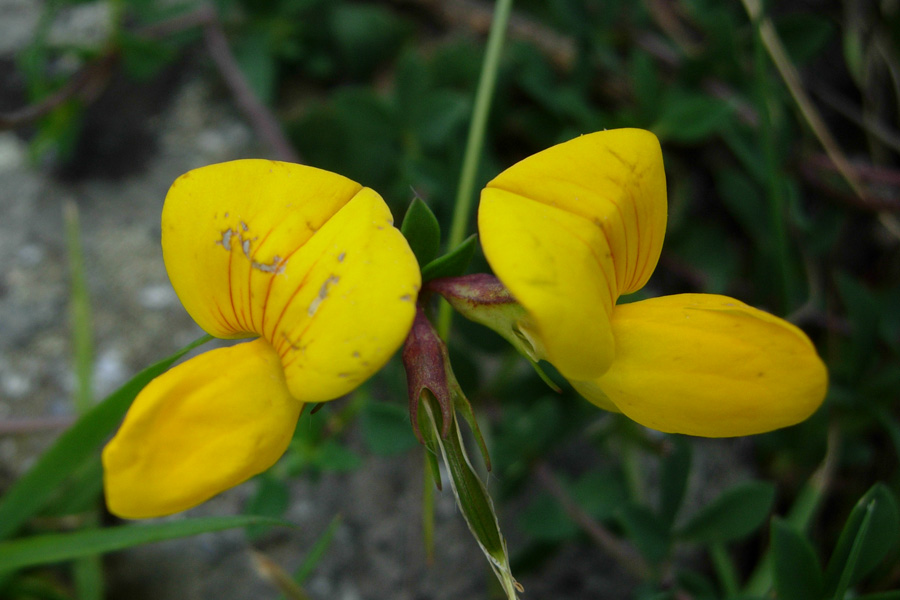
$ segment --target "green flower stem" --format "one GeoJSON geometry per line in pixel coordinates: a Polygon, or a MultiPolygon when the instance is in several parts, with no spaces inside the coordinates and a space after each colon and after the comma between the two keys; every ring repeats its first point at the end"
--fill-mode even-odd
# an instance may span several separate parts
{"type": "MultiPolygon", "coordinates": [[[[487,44],[486,51],[475,98],[475,102],[454,207],[454,213],[448,238],[447,251],[453,250],[465,239],[472,206],[478,165],[481,157],[487,121],[496,81],[501,52],[512,6],[512,0],[497,0],[487,44]]],[[[437,329],[442,338],[446,339],[449,332],[452,319],[452,311],[449,305],[442,301],[439,314],[437,329]]]]}

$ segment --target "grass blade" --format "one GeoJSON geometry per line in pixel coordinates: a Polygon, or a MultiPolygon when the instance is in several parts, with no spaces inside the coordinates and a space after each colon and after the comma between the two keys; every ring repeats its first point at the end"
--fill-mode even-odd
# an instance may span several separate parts
{"type": "Polygon", "coordinates": [[[0,539],[8,538],[14,533],[30,518],[41,510],[59,486],[86,460],[93,456],[98,448],[119,423],[136,395],[147,383],[160,374],[190,350],[208,341],[212,337],[206,335],[159,362],[145,369],[120,388],[81,417],[71,428],[61,435],[54,445],[41,456],[31,469],[14,483],[0,500],[0,539]]]}
{"type": "Polygon", "coordinates": [[[0,543],[0,564],[5,571],[38,565],[53,563],[120,550],[134,546],[211,532],[253,525],[290,525],[284,521],[265,517],[240,515],[236,516],[199,518],[157,523],[146,525],[125,525],[100,529],[83,530],[71,533],[51,534],[32,537],[0,543]]]}

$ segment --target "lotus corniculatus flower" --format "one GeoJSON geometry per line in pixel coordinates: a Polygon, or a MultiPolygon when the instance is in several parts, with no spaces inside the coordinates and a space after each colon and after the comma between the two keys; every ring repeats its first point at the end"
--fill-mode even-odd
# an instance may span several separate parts
{"type": "Polygon", "coordinates": [[[681,294],[617,305],[621,296],[641,290],[651,276],[660,256],[667,220],[666,183],[660,146],[653,133],[632,128],[587,134],[527,158],[501,173],[482,191],[478,219],[482,248],[495,274],[525,310],[525,316],[515,325],[536,358],[548,360],[586,398],[601,408],[621,412],[639,423],[661,431],[713,437],[755,434],[798,423],[813,413],[824,399],[828,374],[811,341],[795,325],[729,297],[703,294],[681,294]]]}
{"type": "Polygon", "coordinates": [[[405,239],[392,225],[392,214],[379,194],[339,175],[305,166],[262,160],[242,160],[200,168],[179,177],[168,192],[162,215],[162,250],[170,281],[189,314],[209,334],[224,339],[251,338],[256,339],[207,352],[182,363],[151,382],[137,397],[118,432],[103,452],[107,503],[112,513],[131,518],[159,516],[190,508],[270,467],[287,449],[303,404],[331,400],[350,392],[378,370],[402,344],[413,321],[420,282],[419,267],[405,239]]]}

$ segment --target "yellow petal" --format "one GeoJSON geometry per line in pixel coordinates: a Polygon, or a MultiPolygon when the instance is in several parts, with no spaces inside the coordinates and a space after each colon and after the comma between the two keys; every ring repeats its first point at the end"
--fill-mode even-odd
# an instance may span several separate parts
{"type": "Polygon", "coordinates": [[[270,467],[285,451],[291,439],[302,404],[289,395],[278,356],[266,340],[256,340],[231,347],[209,351],[175,367],[154,380],[138,395],[117,434],[103,451],[105,493],[110,511],[125,518],[145,518],[169,514],[190,508],[270,467]]]}
{"type": "Polygon", "coordinates": [[[659,257],[665,232],[667,215],[666,184],[661,150],[657,138],[648,131],[636,129],[618,129],[584,135],[538,153],[519,162],[503,172],[488,184],[488,189],[502,189],[534,201],[561,209],[582,218],[602,230],[607,239],[615,266],[616,283],[619,294],[631,293],[643,287],[654,269],[659,257]]]}
{"type": "Polygon", "coordinates": [[[827,371],[811,342],[801,330],[785,321],[725,296],[698,294],[685,294],[661,297],[615,307],[612,320],[617,349],[615,362],[603,376],[586,385],[574,383],[589,400],[612,401],[622,413],[645,426],[662,431],[710,437],[723,437],[755,434],[795,424],[809,417],[822,404],[827,388],[827,371]]]}
{"type": "Polygon", "coordinates": [[[162,214],[162,249],[167,270],[174,288],[187,311],[204,330],[220,338],[247,337],[258,334],[269,289],[275,277],[290,268],[294,253],[306,243],[320,227],[361,189],[360,185],[337,174],[301,165],[273,161],[252,159],[216,164],[193,170],[179,177],[170,188],[162,214]]]}
{"type": "Polygon", "coordinates": [[[243,160],[200,168],[179,178],[171,188],[163,212],[163,254],[172,284],[189,313],[205,330],[221,338],[260,335],[269,340],[282,359],[291,393],[303,402],[329,400],[349,392],[378,370],[399,347],[413,322],[415,301],[421,283],[418,265],[404,238],[393,226],[389,209],[378,194],[339,175],[305,166],[261,160],[243,160]]]}
{"type": "Polygon", "coordinates": [[[294,396],[304,401],[326,401],[346,394],[382,367],[403,342],[412,324],[417,294],[421,283],[419,267],[404,237],[392,224],[391,213],[381,197],[369,188],[364,188],[326,223],[296,255],[296,262],[289,266],[271,291],[262,333],[270,339],[282,357],[289,388],[294,396]]]}
{"type": "Polygon", "coordinates": [[[601,230],[580,217],[554,207],[531,201],[506,191],[494,188],[482,190],[478,219],[482,246],[494,272],[531,317],[528,321],[519,324],[519,329],[535,349],[536,357],[548,360],[565,376],[572,379],[585,379],[599,376],[607,369],[614,355],[614,345],[608,318],[617,296],[613,266],[607,241],[601,230]]]}
{"type": "Polygon", "coordinates": [[[530,314],[532,322],[522,324],[523,332],[540,353],[570,379],[591,379],[599,376],[609,367],[615,352],[608,317],[619,295],[634,292],[646,283],[657,263],[665,233],[667,209],[665,177],[659,143],[652,133],[634,128],[588,134],[533,155],[504,171],[482,191],[479,213],[479,230],[484,253],[496,275],[530,314]]]}

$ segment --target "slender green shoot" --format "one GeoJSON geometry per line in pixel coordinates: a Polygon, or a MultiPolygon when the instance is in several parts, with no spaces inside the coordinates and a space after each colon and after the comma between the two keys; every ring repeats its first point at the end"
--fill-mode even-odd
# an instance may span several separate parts
{"type": "Polygon", "coordinates": [[[73,348],[73,359],[76,384],[76,389],[74,398],[76,411],[80,414],[85,413],[93,405],[92,372],[93,350],[90,301],[86,282],[83,251],[81,240],[78,208],[74,203],[70,202],[64,206],[64,213],[67,250],[70,274],[70,308],[73,348]]]}
{"type": "MultiPolygon", "coordinates": [[[[446,249],[450,251],[464,241],[473,203],[478,166],[481,158],[488,116],[493,97],[501,53],[512,6],[512,0],[497,0],[475,99],[474,106],[454,207],[454,211],[446,249]]],[[[437,329],[442,338],[446,339],[449,333],[452,316],[451,306],[442,302],[439,314],[437,329]]]]}
{"type": "MultiPolygon", "coordinates": [[[[92,323],[90,301],[86,280],[78,208],[72,201],[64,205],[65,232],[70,275],[70,312],[73,348],[73,364],[76,382],[74,401],[76,411],[81,415],[89,411],[94,404],[92,371],[93,355],[92,323]]],[[[101,600],[104,595],[104,578],[102,560],[97,554],[78,558],[73,564],[73,577],[78,597],[82,600],[101,600]]],[[[96,505],[83,516],[82,524],[84,528],[97,528],[100,524],[100,516],[96,505]]]]}

